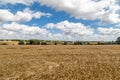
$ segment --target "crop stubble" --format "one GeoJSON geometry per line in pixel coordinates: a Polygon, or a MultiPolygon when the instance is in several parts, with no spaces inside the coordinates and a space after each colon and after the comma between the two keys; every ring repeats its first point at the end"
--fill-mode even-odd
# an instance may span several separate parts
{"type": "Polygon", "coordinates": [[[9,46],[5,45],[7,46],[0,46],[0,80],[120,80],[120,46],[116,45],[99,45],[101,46],[95,45],[89,45],[77,46],[71,45],[72,46],[65,45],[67,46],[58,45],[54,46],[50,45],[42,46],[35,46],[37,45],[30,46],[26,45],[22,46],[9,46]]]}

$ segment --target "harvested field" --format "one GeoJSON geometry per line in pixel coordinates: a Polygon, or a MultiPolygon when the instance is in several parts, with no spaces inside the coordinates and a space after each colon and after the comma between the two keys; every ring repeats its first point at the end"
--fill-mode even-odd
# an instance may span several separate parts
{"type": "Polygon", "coordinates": [[[91,45],[76,46],[72,45],[74,46],[53,45],[39,46],[20,46],[14,45],[16,46],[9,46],[7,45],[3,46],[4,45],[0,46],[0,80],[120,80],[120,46],[116,45],[95,45],[89,46],[91,45]]]}

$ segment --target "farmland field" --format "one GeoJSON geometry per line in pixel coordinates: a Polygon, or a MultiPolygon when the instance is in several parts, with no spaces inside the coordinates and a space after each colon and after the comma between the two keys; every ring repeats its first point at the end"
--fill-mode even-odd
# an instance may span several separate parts
{"type": "Polygon", "coordinates": [[[4,45],[0,46],[0,80],[120,80],[120,46],[116,45],[90,45],[77,46],[71,45],[64,45],[66,46],[60,45],[56,45],[34,46],[36,45],[30,46],[26,46],[28,45],[22,46],[9,46],[7,45],[3,46],[4,45]]]}

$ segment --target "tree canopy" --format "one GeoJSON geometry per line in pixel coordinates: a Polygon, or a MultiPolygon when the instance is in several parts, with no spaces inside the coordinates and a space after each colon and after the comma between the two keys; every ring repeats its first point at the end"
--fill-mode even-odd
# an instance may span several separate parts
{"type": "Polygon", "coordinates": [[[118,37],[116,41],[117,44],[120,44],[120,37],[118,37]]]}

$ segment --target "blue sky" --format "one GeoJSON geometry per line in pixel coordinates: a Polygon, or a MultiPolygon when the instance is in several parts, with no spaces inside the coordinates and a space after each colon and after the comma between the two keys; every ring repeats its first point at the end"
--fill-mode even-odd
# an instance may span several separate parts
{"type": "Polygon", "coordinates": [[[102,0],[98,1],[94,0],[59,0],[61,1],[55,0],[16,0],[0,0],[0,38],[3,39],[36,39],[55,40],[72,40],[91,41],[111,41],[116,40],[117,37],[120,36],[120,4],[119,0],[102,0]]]}

